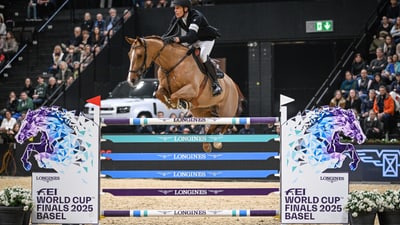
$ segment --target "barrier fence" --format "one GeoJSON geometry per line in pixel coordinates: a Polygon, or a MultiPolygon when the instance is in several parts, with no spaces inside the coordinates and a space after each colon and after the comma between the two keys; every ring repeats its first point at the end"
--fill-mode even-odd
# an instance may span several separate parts
{"type": "Polygon", "coordinates": [[[279,215],[279,210],[103,210],[100,214],[104,217],[246,217],[275,216],[279,215]]]}

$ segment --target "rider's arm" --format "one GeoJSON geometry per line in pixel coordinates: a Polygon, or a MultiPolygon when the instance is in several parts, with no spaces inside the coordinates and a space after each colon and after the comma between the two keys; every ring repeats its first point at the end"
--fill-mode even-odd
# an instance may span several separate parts
{"type": "Polygon", "coordinates": [[[198,15],[195,15],[193,19],[189,26],[189,29],[186,35],[178,37],[180,43],[185,43],[192,44],[198,40],[198,32],[202,22],[202,17],[198,15]]]}

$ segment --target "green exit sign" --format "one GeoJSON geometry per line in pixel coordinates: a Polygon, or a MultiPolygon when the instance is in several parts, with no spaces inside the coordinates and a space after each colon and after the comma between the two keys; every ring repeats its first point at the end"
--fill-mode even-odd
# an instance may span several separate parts
{"type": "Polygon", "coordinates": [[[306,33],[323,32],[333,32],[334,28],[333,29],[334,25],[333,20],[322,20],[320,21],[306,21],[306,33]]]}

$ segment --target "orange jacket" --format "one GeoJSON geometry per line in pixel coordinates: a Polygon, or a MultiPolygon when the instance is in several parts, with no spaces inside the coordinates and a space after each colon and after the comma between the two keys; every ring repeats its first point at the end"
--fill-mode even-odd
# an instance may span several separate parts
{"type": "MultiPolygon", "coordinates": [[[[390,95],[386,95],[388,96],[384,99],[384,112],[385,114],[389,114],[393,116],[395,112],[395,104],[393,99],[390,95]]],[[[377,101],[379,97],[378,95],[375,99],[373,108],[376,113],[379,113],[379,109],[377,103],[377,101]]]]}

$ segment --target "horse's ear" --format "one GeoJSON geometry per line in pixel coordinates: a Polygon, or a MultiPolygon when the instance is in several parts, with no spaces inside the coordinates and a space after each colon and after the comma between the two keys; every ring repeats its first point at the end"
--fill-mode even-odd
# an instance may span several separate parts
{"type": "Polygon", "coordinates": [[[143,45],[143,41],[142,38],[141,38],[137,36],[136,39],[141,45],[143,45]]]}
{"type": "Polygon", "coordinates": [[[135,39],[125,36],[125,40],[130,44],[132,45],[134,43],[135,39]]]}

